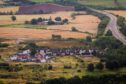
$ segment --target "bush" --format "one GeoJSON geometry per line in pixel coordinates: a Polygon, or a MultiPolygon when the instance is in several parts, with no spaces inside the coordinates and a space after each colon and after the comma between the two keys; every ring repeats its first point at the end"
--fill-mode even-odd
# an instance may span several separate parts
{"type": "Polygon", "coordinates": [[[68,24],[69,20],[68,19],[64,19],[63,22],[64,24],[68,24]]]}
{"type": "Polygon", "coordinates": [[[52,64],[51,66],[50,64],[48,67],[48,70],[52,70],[53,68],[52,64]]]}
{"type": "Polygon", "coordinates": [[[71,69],[73,67],[69,65],[70,66],[66,65],[64,65],[64,69],[71,69]]]}
{"type": "Polygon", "coordinates": [[[29,21],[25,21],[25,24],[29,24],[30,22],[29,21]]]}
{"type": "Polygon", "coordinates": [[[16,16],[12,16],[11,18],[13,22],[14,21],[16,20],[16,16]]]}
{"type": "Polygon", "coordinates": [[[61,40],[62,38],[62,36],[60,35],[52,35],[52,39],[55,40],[61,40]]]}
{"type": "Polygon", "coordinates": [[[8,47],[9,45],[10,44],[4,43],[0,43],[0,47],[8,47]]]}
{"type": "Polygon", "coordinates": [[[88,64],[87,69],[87,70],[91,72],[94,71],[94,64],[90,63],[92,64],[88,64]]]}
{"type": "Polygon", "coordinates": [[[115,61],[107,61],[106,64],[106,68],[110,70],[115,70],[119,68],[119,62],[114,60],[115,61]]]}
{"type": "Polygon", "coordinates": [[[37,25],[37,20],[36,19],[32,19],[31,22],[31,24],[35,25],[36,23],[37,25]]]}
{"type": "Polygon", "coordinates": [[[96,63],[96,69],[101,70],[105,69],[104,68],[104,65],[102,63],[98,63],[97,65],[96,63]]]}
{"type": "Polygon", "coordinates": [[[78,32],[78,30],[74,27],[73,27],[70,29],[74,32],[78,32]]]}
{"type": "Polygon", "coordinates": [[[37,19],[38,22],[42,22],[43,20],[41,17],[37,19]]]}
{"type": "Polygon", "coordinates": [[[62,20],[61,17],[56,17],[55,20],[57,21],[61,21],[62,20]]]}
{"type": "Polygon", "coordinates": [[[91,36],[87,36],[86,39],[87,42],[92,42],[92,40],[91,36]]]}

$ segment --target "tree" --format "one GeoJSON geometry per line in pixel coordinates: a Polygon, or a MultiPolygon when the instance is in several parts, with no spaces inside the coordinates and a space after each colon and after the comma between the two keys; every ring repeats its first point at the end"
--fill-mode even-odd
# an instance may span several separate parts
{"type": "Polygon", "coordinates": [[[25,21],[25,24],[29,24],[30,22],[29,21],[25,21]]]}
{"type": "Polygon", "coordinates": [[[67,25],[69,20],[68,19],[64,19],[63,21],[64,25],[66,23],[67,25]]]}
{"type": "Polygon", "coordinates": [[[43,20],[41,17],[37,19],[38,22],[42,22],[43,20]]]}
{"type": "Polygon", "coordinates": [[[92,40],[91,36],[87,36],[86,39],[87,42],[92,42],[92,40]]]}
{"type": "Polygon", "coordinates": [[[16,21],[16,16],[13,16],[11,17],[12,21],[16,21]]]}
{"type": "Polygon", "coordinates": [[[37,20],[36,19],[32,19],[31,22],[31,24],[35,25],[36,23],[37,25],[37,20]]]}
{"type": "Polygon", "coordinates": [[[119,62],[115,60],[113,61],[107,61],[106,64],[106,68],[110,70],[114,70],[119,68],[119,62]]]}
{"type": "Polygon", "coordinates": [[[50,20],[48,21],[48,25],[54,25],[56,23],[54,21],[50,20]]]}
{"type": "Polygon", "coordinates": [[[104,68],[104,66],[101,62],[97,64],[96,65],[96,69],[101,70],[105,69],[104,68]]]}
{"type": "Polygon", "coordinates": [[[94,64],[90,63],[89,65],[88,63],[87,70],[91,72],[94,71],[94,64]]]}
{"type": "Polygon", "coordinates": [[[56,17],[55,20],[57,21],[61,21],[62,20],[61,17],[56,17]]]}
{"type": "Polygon", "coordinates": [[[52,70],[53,68],[52,64],[51,66],[50,64],[48,67],[48,70],[52,70]]]}
{"type": "Polygon", "coordinates": [[[77,32],[78,30],[77,31],[76,27],[72,27],[71,29],[73,32],[77,32]]]}

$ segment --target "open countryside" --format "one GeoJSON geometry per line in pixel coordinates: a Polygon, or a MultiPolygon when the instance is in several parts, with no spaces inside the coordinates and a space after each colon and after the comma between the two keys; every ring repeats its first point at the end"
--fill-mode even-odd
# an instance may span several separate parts
{"type": "Polygon", "coordinates": [[[126,0],[0,0],[0,84],[126,84],[126,49],[126,19],[125,21],[126,0]]]}

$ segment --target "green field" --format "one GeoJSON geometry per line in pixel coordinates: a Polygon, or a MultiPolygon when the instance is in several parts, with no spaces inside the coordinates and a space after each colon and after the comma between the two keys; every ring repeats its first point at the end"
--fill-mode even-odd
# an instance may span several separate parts
{"type": "MultiPolygon", "coordinates": [[[[77,2],[78,2],[84,5],[83,5],[90,6],[90,7],[99,8],[99,9],[109,8],[109,9],[112,8],[112,9],[115,9],[116,8],[117,9],[117,8],[126,8],[126,5],[125,5],[126,4],[126,0],[117,0],[117,3],[115,2],[115,0],[77,0],[77,2]]],[[[54,0],[31,0],[35,2],[41,3],[40,2],[53,2],[54,0]]],[[[64,1],[70,1],[73,2],[73,1],[76,1],[76,0],[64,0],[64,1]]],[[[58,1],[58,0],[57,1],[58,1]]],[[[60,1],[60,0],[59,0],[60,1]]]]}
{"type": "Polygon", "coordinates": [[[115,3],[115,0],[78,0],[79,3],[84,4],[84,5],[91,6],[91,7],[95,7],[98,8],[98,7],[102,7],[102,8],[119,8],[119,7],[123,7],[126,8],[126,5],[125,5],[126,4],[126,0],[117,0],[117,3],[115,3]],[[118,4],[117,4],[118,3],[118,4]]]}
{"type": "Polygon", "coordinates": [[[53,0],[31,0],[31,1],[39,3],[42,2],[53,2],[53,0]]]}

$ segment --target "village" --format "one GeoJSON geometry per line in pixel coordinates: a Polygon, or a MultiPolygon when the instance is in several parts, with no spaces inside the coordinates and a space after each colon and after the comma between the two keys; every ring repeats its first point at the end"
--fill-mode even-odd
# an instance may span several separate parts
{"type": "Polygon", "coordinates": [[[55,49],[48,48],[44,48],[38,49],[34,51],[34,55],[33,52],[33,51],[29,49],[25,50],[21,52],[19,52],[11,56],[10,59],[12,61],[28,62],[34,62],[45,63],[51,60],[51,58],[53,58],[59,56],[82,56],[86,57],[84,56],[92,57],[95,53],[96,55],[97,50],[93,49],[89,49],[79,48],[75,47],[77,48],[53,48],[55,49]]]}

